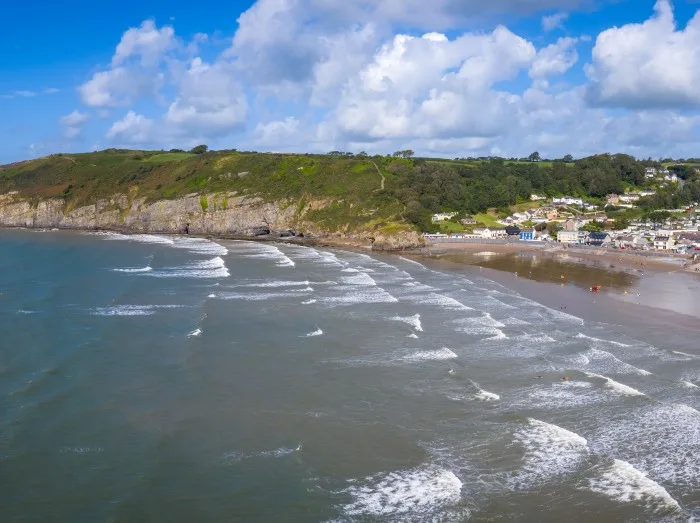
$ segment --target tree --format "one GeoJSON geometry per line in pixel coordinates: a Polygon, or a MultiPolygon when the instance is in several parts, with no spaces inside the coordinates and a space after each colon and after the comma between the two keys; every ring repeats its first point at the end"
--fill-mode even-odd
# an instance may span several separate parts
{"type": "Polygon", "coordinates": [[[393,155],[395,157],[408,158],[412,158],[410,157],[414,156],[414,151],[409,149],[410,150],[402,150],[394,152],[393,155]]]}
{"type": "Polygon", "coordinates": [[[563,157],[562,161],[566,163],[572,163],[574,160],[572,155],[570,154],[568,154],[563,157]]]}
{"type": "Polygon", "coordinates": [[[538,162],[541,160],[540,153],[536,151],[535,151],[528,156],[528,161],[533,162],[538,162]]]}
{"type": "Polygon", "coordinates": [[[207,152],[208,150],[208,146],[203,144],[192,148],[189,153],[198,154],[203,154],[207,152]]]}

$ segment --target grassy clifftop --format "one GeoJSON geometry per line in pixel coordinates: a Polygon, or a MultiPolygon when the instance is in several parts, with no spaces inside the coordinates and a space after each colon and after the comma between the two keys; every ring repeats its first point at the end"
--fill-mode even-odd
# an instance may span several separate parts
{"type": "Polygon", "coordinates": [[[323,155],[307,155],[252,153],[232,151],[216,151],[197,155],[179,152],[111,150],[81,154],[59,154],[0,167],[0,193],[18,191],[22,196],[37,201],[48,198],[63,198],[70,208],[77,208],[120,193],[152,201],[176,199],[189,194],[236,193],[271,201],[281,201],[298,206],[300,211],[305,210],[305,217],[330,231],[362,229],[367,230],[401,226],[406,223],[402,216],[403,205],[396,197],[392,187],[395,175],[385,170],[387,160],[383,158],[335,157],[323,155]]]}

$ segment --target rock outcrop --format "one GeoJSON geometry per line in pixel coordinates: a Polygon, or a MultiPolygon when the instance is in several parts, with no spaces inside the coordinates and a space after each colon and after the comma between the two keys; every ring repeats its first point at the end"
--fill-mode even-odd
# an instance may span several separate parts
{"type": "Polygon", "coordinates": [[[202,235],[257,238],[266,237],[289,237],[294,236],[334,243],[375,248],[381,250],[394,250],[414,247],[422,243],[419,235],[413,231],[403,231],[390,235],[375,235],[370,232],[338,235],[323,230],[304,218],[304,213],[299,213],[297,206],[289,202],[270,202],[257,197],[241,196],[235,193],[221,194],[191,194],[179,199],[151,202],[124,194],[115,194],[109,199],[99,200],[94,204],[72,208],[61,197],[36,201],[27,199],[14,192],[0,195],[0,226],[13,227],[73,229],[90,230],[102,229],[133,233],[185,233],[202,235]]]}

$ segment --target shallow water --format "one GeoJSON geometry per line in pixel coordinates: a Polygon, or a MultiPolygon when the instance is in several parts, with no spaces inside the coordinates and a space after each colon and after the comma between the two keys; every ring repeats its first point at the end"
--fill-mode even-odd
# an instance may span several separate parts
{"type": "Polygon", "coordinates": [[[632,337],[607,323],[593,323],[542,305],[483,276],[433,270],[410,260],[283,245],[209,241],[189,238],[82,234],[58,232],[0,231],[0,387],[3,415],[0,421],[0,510],[5,521],[348,521],[582,521],[685,520],[700,515],[700,375],[700,351],[694,338],[650,345],[642,327],[632,337]]]}

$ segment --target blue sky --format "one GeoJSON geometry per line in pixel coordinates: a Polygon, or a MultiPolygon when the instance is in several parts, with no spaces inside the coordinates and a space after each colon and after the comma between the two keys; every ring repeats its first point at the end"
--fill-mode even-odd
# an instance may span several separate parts
{"type": "Polygon", "coordinates": [[[690,0],[435,0],[416,0],[273,0],[209,2],[204,6],[158,1],[148,2],[45,4],[15,3],[2,9],[0,20],[0,164],[57,152],[78,152],[115,147],[167,149],[205,143],[214,148],[325,152],[334,149],[385,153],[409,147],[425,155],[465,156],[491,154],[520,156],[536,150],[549,157],[620,151],[638,156],[700,157],[700,16],[695,17],[700,4],[690,0]]]}

